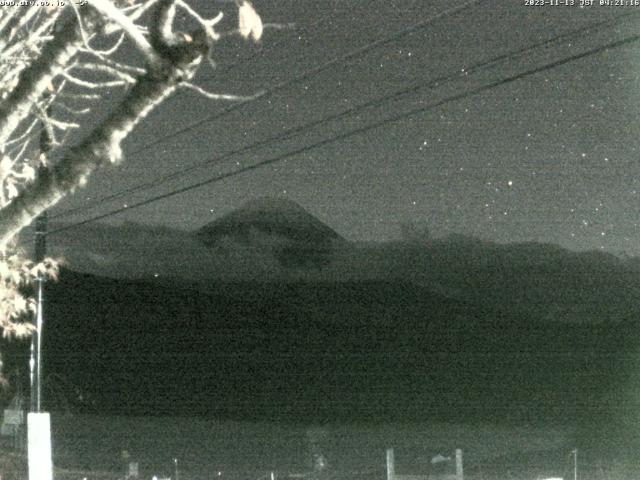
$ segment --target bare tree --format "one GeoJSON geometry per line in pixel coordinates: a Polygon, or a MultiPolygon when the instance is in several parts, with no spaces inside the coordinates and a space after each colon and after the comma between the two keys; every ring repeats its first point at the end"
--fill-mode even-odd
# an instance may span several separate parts
{"type": "Polygon", "coordinates": [[[204,18],[183,0],[4,0],[0,10],[0,327],[5,337],[26,336],[32,332],[31,322],[24,321],[35,304],[23,290],[39,274],[56,275],[57,263],[49,258],[37,265],[27,260],[16,244],[16,235],[38,215],[84,184],[97,167],[122,160],[121,142],[149,113],[178,88],[191,88],[212,99],[238,99],[232,96],[211,94],[190,82],[197,69],[210,58],[211,45],[225,35],[236,34],[254,41],[259,41],[263,30],[262,21],[248,0],[236,0],[239,24],[223,27],[223,12],[210,19],[204,18]],[[114,89],[121,89],[120,100],[105,118],[87,131],[80,128],[80,119],[88,114],[105,93],[114,89]],[[52,151],[60,151],[55,164],[49,164],[39,141],[44,130],[52,151]],[[193,31],[177,32],[175,19],[178,12],[193,24],[193,31]],[[132,46],[139,55],[137,59],[130,60],[119,52],[132,46]]]}

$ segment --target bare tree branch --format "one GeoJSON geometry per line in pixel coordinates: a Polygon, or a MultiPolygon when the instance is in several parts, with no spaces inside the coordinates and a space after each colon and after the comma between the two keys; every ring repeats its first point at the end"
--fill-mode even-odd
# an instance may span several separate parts
{"type": "MultiPolygon", "coordinates": [[[[74,13],[62,25],[58,25],[62,9],[44,10],[40,7],[0,9],[0,330],[3,336],[28,336],[34,329],[19,319],[34,310],[34,301],[22,294],[22,287],[41,275],[56,276],[56,262],[46,259],[34,266],[17,247],[15,234],[30,223],[36,216],[85,183],[93,171],[105,164],[118,162],[122,156],[122,142],[137,124],[144,120],[149,113],[181,85],[205,97],[218,100],[246,100],[246,97],[210,93],[189,82],[204,59],[209,57],[211,44],[221,36],[213,28],[222,20],[222,13],[211,19],[204,18],[183,0],[143,0],[139,5],[133,0],[89,0],[90,4],[80,8],[73,2],[67,2],[74,13]],[[47,147],[66,145],[72,131],[82,125],[77,116],[89,113],[96,102],[87,107],[87,102],[104,98],[101,87],[128,86],[123,96],[103,121],[94,126],[77,145],[68,148],[53,165],[49,167],[44,147],[39,153],[33,144],[39,134],[41,148],[45,137],[47,147]],[[117,61],[112,56],[126,40],[132,42],[144,60],[144,68],[117,61]],[[187,19],[196,23],[197,29],[188,33],[173,33],[176,5],[185,11],[187,19]],[[120,35],[114,45],[105,49],[104,44],[112,34],[120,35]],[[144,15],[154,5],[151,19],[142,20],[144,15]],[[43,166],[36,179],[35,167],[43,166]],[[78,108],[74,100],[82,102],[78,108]]],[[[241,18],[239,31],[246,37],[259,40],[263,27],[261,19],[247,0],[236,0],[241,18]]]]}
{"type": "Polygon", "coordinates": [[[77,64],[74,68],[104,73],[129,82],[134,82],[135,78],[129,74],[138,75],[144,74],[146,70],[142,68],[130,66],[106,59],[103,63],[83,62],[77,64]]]}
{"type": "Polygon", "coordinates": [[[150,44],[142,34],[139,29],[130,18],[123,13],[109,0],[90,0],[92,5],[107,18],[116,23],[123,31],[129,37],[144,56],[148,64],[153,65],[159,62],[158,56],[150,44]]]}
{"type": "Polygon", "coordinates": [[[0,51],[4,50],[5,45],[10,42],[19,30],[42,8],[38,4],[25,9],[14,6],[13,10],[6,20],[0,28],[0,33],[2,36],[0,40],[0,51]]]}
{"type": "Polygon", "coordinates": [[[67,72],[63,72],[62,76],[71,83],[88,89],[110,88],[122,86],[128,84],[123,80],[118,80],[98,82],[92,82],[84,80],[78,78],[73,76],[67,72]]]}
{"type": "Polygon", "coordinates": [[[10,240],[18,231],[26,226],[42,211],[58,202],[64,195],[78,187],[84,185],[92,171],[106,163],[119,161],[121,157],[121,143],[136,125],[147,116],[149,112],[164,100],[182,82],[192,77],[198,64],[207,51],[206,44],[193,42],[172,48],[169,66],[161,71],[155,69],[140,77],[125,97],[118,108],[100,125],[90,133],[80,145],[71,149],[49,172],[24,188],[20,195],[0,211],[0,246],[10,240]]]}
{"type": "MultiPolygon", "coordinates": [[[[28,116],[34,104],[40,99],[43,93],[48,87],[55,76],[63,72],[69,62],[77,52],[82,40],[75,18],[67,21],[61,30],[56,33],[53,40],[46,45],[41,54],[31,65],[22,71],[18,83],[5,100],[0,103],[0,148],[18,126],[20,122],[28,116]]],[[[89,22],[94,25],[95,20],[89,22]]]]}
{"type": "Polygon", "coordinates": [[[43,35],[51,28],[58,19],[61,13],[62,9],[57,9],[55,13],[51,14],[37,29],[30,34],[28,39],[23,43],[17,42],[12,46],[2,52],[4,57],[10,57],[16,54],[19,49],[24,49],[31,50],[38,42],[47,40],[47,37],[43,35]]]}
{"type": "Polygon", "coordinates": [[[125,37],[123,32],[119,37],[115,44],[111,47],[105,50],[98,50],[89,46],[86,48],[80,48],[80,51],[91,54],[101,59],[104,59],[114,53],[119,49],[123,42],[125,37]]]}
{"type": "Polygon", "coordinates": [[[230,94],[218,94],[211,92],[209,92],[198,86],[188,82],[185,82],[180,85],[180,87],[189,89],[194,91],[206,98],[214,100],[244,101],[247,101],[252,99],[263,94],[263,92],[259,92],[258,94],[250,96],[242,96],[230,94]]]}
{"type": "Polygon", "coordinates": [[[223,16],[222,11],[215,17],[209,20],[203,18],[185,2],[182,0],[177,0],[177,5],[181,6],[188,13],[195,19],[197,20],[206,32],[207,36],[211,41],[216,40],[220,37],[214,32],[213,27],[217,24],[222,20],[223,16]]]}

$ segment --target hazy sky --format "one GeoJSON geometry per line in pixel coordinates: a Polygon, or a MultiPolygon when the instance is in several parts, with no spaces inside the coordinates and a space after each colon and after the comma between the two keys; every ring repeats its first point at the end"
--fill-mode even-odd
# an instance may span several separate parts
{"type": "MultiPolygon", "coordinates": [[[[399,237],[399,224],[411,221],[428,226],[436,236],[456,231],[502,242],[530,240],[557,243],[572,249],[600,249],[640,254],[639,174],[640,42],[633,43],[592,55],[386,125],[292,157],[287,160],[110,218],[112,222],[130,220],[194,230],[254,197],[280,195],[293,199],[348,239],[381,241],[399,237]]],[[[186,92],[168,101],[126,141],[126,163],[95,174],[88,187],[55,208],[54,213],[73,208],[274,135],[285,130],[419,83],[458,74],[458,78],[321,126],[293,138],[247,154],[216,162],[158,187],[131,194],[60,220],[77,221],[244,166],[415,108],[431,104],[493,82],[637,34],[640,7],[526,6],[526,0],[488,0],[436,21],[420,30],[349,60],[213,121],[205,120],[227,106],[186,92]],[[465,75],[475,64],[617,16],[622,18],[483,70],[465,75]],[[196,121],[202,125],[146,148],[148,144],[196,121]]],[[[345,53],[464,2],[459,0],[277,0],[255,0],[254,5],[266,22],[296,23],[296,30],[268,30],[259,47],[232,38],[220,42],[213,54],[218,69],[202,69],[198,84],[216,92],[250,94],[283,81],[345,53]]],[[[200,0],[194,6],[209,15],[230,4],[200,0]]]]}

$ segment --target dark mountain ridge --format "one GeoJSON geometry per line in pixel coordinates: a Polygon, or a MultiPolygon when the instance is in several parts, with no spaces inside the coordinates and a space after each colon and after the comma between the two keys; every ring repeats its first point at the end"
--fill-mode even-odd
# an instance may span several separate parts
{"type": "Polygon", "coordinates": [[[607,421],[625,409],[625,392],[610,393],[634,378],[639,327],[636,322],[576,325],[524,320],[509,311],[498,312],[472,303],[456,301],[409,282],[278,283],[272,282],[219,283],[207,292],[150,282],[111,280],[63,270],[59,283],[49,283],[44,348],[47,375],[62,375],[94,401],[94,407],[76,402],[76,407],[125,414],[176,414],[301,421],[353,420],[370,421],[422,419],[494,421],[575,421],[586,416],[607,421]]]}
{"type": "MultiPolygon", "coordinates": [[[[48,372],[79,386],[101,411],[118,413],[203,415],[310,422],[347,420],[376,421],[427,419],[503,422],[571,422],[575,425],[607,425],[631,418],[639,380],[640,269],[637,262],[598,252],[570,252],[557,246],[531,243],[501,245],[460,235],[371,245],[349,243],[294,203],[260,200],[209,225],[196,233],[147,228],[102,226],[89,235],[90,243],[74,236],[68,265],[90,258],[88,272],[107,272],[118,280],[64,270],[60,282],[48,284],[45,357],[48,372]]],[[[77,408],[92,408],[85,402],[77,408]]]]}
{"type": "Polygon", "coordinates": [[[516,311],[520,316],[549,321],[592,322],[606,322],[632,320],[640,315],[640,271],[635,263],[603,252],[571,252],[555,245],[528,243],[502,245],[457,235],[432,240],[421,244],[396,243],[369,247],[369,257],[375,259],[373,264],[392,258],[396,275],[457,299],[490,306],[498,310],[516,311]]]}
{"type": "Polygon", "coordinates": [[[453,299],[517,313],[521,318],[566,322],[617,322],[636,319],[640,314],[640,262],[636,259],[619,257],[602,252],[572,252],[555,245],[534,243],[498,244],[458,234],[434,239],[425,235],[394,242],[367,244],[348,242],[295,202],[279,198],[263,198],[247,202],[243,207],[219,218],[194,233],[130,224],[119,226],[96,225],[78,231],[78,235],[51,237],[51,254],[62,256],[70,269],[117,278],[161,279],[166,285],[189,284],[205,293],[224,284],[247,281],[257,283],[334,283],[376,281],[414,284],[453,299]]]}
{"type": "MultiPolygon", "coordinates": [[[[119,278],[159,279],[167,285],[189,285],[207,293],[212,286],[241,282],[294,284],[308,282],[316,284],[341,282],[388,281],[410,283],[458,300],[485,305],[497,310],[517,311],[520,316],[549,321],[574,322],[615,322],[636,319],[640,313],[640,264],[632,259],[623,259],[600,252],[571,252],[553,245],[529,244],[499,245],[466,237],[452,236],[421,243],[402,242],[368,245],[344,243],[318,245],[286,240],[247,243],[222,236],[210,247],[205,246],[191,234],[165,234],[141,230],[132,238],[119,237],[118,229],[108,230],[102,229],[85,245],[77,238],[63,257],[70,269],[119,278]],[[116,241],[99,240],[116,237],[116,241]]],[[[51,253],[59,254],[54,245],[51,253]]]]}

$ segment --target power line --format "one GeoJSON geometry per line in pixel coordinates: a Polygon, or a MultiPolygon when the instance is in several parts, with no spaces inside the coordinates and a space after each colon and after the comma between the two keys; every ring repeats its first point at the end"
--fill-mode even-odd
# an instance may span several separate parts
{"type": "MultiPolygon", "coordinates": [[[[224,67],[214,75],[202,78],[200,81],[205,82],[213,79],[218,76],[227,74],[234,69],[247,63],[262,53],[264,53],[264,49],[260,49],[247,57],[224,67]]],[[[298,31],[298,35],[303,35],[310,32],[313,27],[323,23],[333,15],[330,13],[323,16],[311,24],[298,31]]],[[[76,208],[65,211],[49,217],[53,219],[75,213],[80,210],[85,210],[86,205],[81,207],[76,208]]],[[[171,138],[175,135],[179,135],[200,125],[201,123],[196,124],[198,125],[188,126],[182,130],[163,137],[161,141],[167,140],[171,138]]],[[[145,145],[139,149],[131,152],[132,156],[157,144],[157,140],[145,145]]],[[[130,192],[119,192],[115,194],[97,201],[99,203],[119,196],[130,192]]],[[[173,101],[181,95],[183,91],[179,91],[168,100],[173,101]]],[[[207,123],[220,117],[215,117],[208,120],[205,119],[202,123],[207,123]]],[[[87,209],[90,209],[97,202],[92,202],[87,209]]],[[[274,44],[270,44],[269,50],[275,49],[274,44]]],[[[249,103],[255,99],[251,98],[245,103],[249,103]]],[[[136,191],[140,188],[136,187],[132,191],[136,191]]],[[[275,46],[283,42],[276,42],[275,46]]],[[[227,113],[223,111],[220,115],[227,113]]]]}
{"type": "Polygon", "coordinates": [[[50,231],[48,235],[71,229],[168,198],[192,190],[250,171],[264,167],[307,152],[313,149],[343,140],[352,136],[364,133],[381,127],[385,125],[409,118],[440,106],[485,92],[492,89],[566,64],[581,59],[606,51],[639,41],[640,35],[634,35],[624,39],[615,41],[599,47],[536,67],[461,93],[453,95],[429,105],[419,107],[355,129],[330,137],[294,150],[227,173],[217,175],[210,178],[173,191],[146,199],[126,207],[122,207],[77,223],[61,227],[50,231]]]}
{"type": "Polygon", "coordinates": [[[314,68],[307,70],[292,78],[280,82],[268,88],[245,100],[239,102],[221,111],[184,127],[144,145],[130,154],[136,154],[155,146],[191,130],[203,124],[212,122],[224,116],[259,100],[264,99],[288,87],[320,73],[338,64],[355,58],[381,46],[385,45],[405,36],[424,28],[436,20],[453,15],[473,5],[488,0],[469,0],[460,5],[435,14],[422,21],[397,31],[385,37],[366,44],[340,56],[334,58],[314,68]]]}
{"type": "Polygon", "coordinates": [[[467,68],[462,72],[458,70],[455,73],[439,77],[426,84],[420,83],[365,102],[337,113],[314,120],[303,125],[291,128],[285,131],[257,142],[227,152],[218,156],[141,184],[125,189],[84,205],[61,212],[50,218],[58,218],[87,211],[101,204],[118,198],[131,193],[156,187],[206,166],[223,161],[231,157],[283,141],[305,131],[346,116],[351,116],[365,109],[378,106],[424,89],[440,86],[446,82],[465,77],[476,72],[517,57],[536,49],[558,43],[586,33],[603,26],[613,24],[624,17],[640,14],[637,12],[633,14],[624,14],[610,20],[602,21],[564,33],[550,39],[510,52],[496,56],[467,68]]]}
{"type": "MultiPolygon", "coordinates": [[[[328,61],[312,69],[307,70],[292,78],[281,82],[248,99],[239,102],[215,114],[202,119],[146,144],[130,153],[130,155],[135,155],[156,145],[194,129],[204,124],[212,122],[232,112],[261,99],[267,98],[271,95],[287,87],[302,81],[327,69],[339,63],[352,59],[369,51],[422,29],[438,19],[453,15],[475,4],[487,0],[470,0],[460,5],[440,12],[422,21],[395,32],[381,39],[368,43],[345,54],[328,61]]],[[[68,214],[64,212],[51,218],[55,218],[68,214]]]]}

